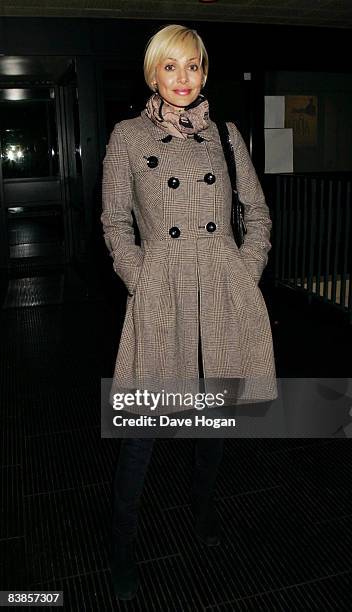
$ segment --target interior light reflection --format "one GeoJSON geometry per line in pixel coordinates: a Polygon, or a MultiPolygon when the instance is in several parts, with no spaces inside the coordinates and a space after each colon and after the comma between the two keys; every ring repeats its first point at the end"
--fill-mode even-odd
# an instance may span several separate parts
{"type": "Polygon", "coordinates": [[[19,161],[24,158],[24,153],[22,149],[21,149],[19,145],[11,145],[6,149],[5,154],[7,159],[11,161],[15,162],[19,161]]]}

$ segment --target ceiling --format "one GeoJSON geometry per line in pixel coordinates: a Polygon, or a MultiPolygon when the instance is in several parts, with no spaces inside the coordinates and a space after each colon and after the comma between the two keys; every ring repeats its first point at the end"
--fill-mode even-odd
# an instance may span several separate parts
{"type": "Polygon", "coordinates": [[[352,28],[352,0],[219,0],[210,4],[202,4],[197,0],[0,0],[0,16],[19,17],[77,17],[100,18],[137,19],[154,19],[181,22],[189,20],[200,21],[217,21],[268,24],[279,24],[347,28],[352,28]]]}

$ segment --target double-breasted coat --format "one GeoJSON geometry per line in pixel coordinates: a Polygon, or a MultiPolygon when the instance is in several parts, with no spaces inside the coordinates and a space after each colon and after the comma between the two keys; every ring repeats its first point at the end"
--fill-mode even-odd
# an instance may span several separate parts
{"type": "Polygon", "coordinates": [[[169,382],[176,387],[181,381],[198,380],[198,343],[201,339],[204,379],[210,383],[210,390],[222,388],[232,379],[246,380],[237,402],[276,398],[275,370],[271,330],[266,306],[258,284],[267,261],[270,242],[271,220],[262,190],[243,139],[233,123],[228,124],[236,159],[238,192],[244,208],[247,232],[243,246],[238,249],[234,240],[230,222],[232,201],[231,184],[216,124],[210,120],[209,127],[198,134],[202,137],[174,138],[151,121],[144,110],[139,117],[117,123],[112,131],[103,163],[103,212],[101,217],[106,244],[113,258],[113,267],[128,289],[126,312],[118,352],[111,393],[155,386],[159,390],[169,382]],[[141,246],[135,244],[132,209],[135,215],[141,238],[141,246]]]}

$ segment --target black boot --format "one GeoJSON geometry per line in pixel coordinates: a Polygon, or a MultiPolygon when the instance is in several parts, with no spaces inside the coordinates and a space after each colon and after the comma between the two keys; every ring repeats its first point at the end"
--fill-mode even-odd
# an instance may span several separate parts
{"type": "Polygon", "coordinates": [[[220,545],[220,522],[215,507],[213,496],[218,469],[222,458],[223,450],[223,439],[197,439],[195,443],[195,465],[193,474],[193,478],[191,498],[191,507],[195,521],[194,527],[196,536],[201,542],[207,546],[216,546],[220,545]]]}
{"type": "MultiPolygon", "coordinates": [[[[131,600],[135,595],[138,589],[139,583],[138,571],[135,559],[134,542],[130,542],[127,544],[125,543],[116,549],[114,545],[114,548],[111,561],[111,573],[114,592],[117,597],[122,600],[131,600]]],[[[118,546],[118,542],[114,543],[118,546]]]]}
{"type": "Polygon", "coordinates": [[[191,505],[195,521],[194,526],[196,536],[201,543],[209,547],[215,546],[219,546],[221,542],[220,536],[221,532],[219,519],[212,499],[207,504],[200,509],[196,503],[192,503],[191,505]]]}
{"type": "Polygon", "coordinates": [[[138,572],[135,557],[135,545],[138,528],[138,514],[145,476],[152,453],[154,439],[122,439],[119,459],[114,481],[113,496],[112,549],[111,569],[114,592],[119,599],[130,600],[135,596],[139,585],[138,572]]]}

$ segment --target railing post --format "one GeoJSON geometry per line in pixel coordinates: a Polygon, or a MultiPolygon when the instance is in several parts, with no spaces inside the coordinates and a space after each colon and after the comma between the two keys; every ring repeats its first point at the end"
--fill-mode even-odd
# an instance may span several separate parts
{"type": "Polygon", "coordinates": [[[275,194],[275,221],[274,225],[275,239],[275,247],[274,270],[274,282],[276,288],[279,285],[280,275],[280,260],[281,238],[281,216],[280,181],[280,176],[277,174],[275,183],[276,187],[275,194]]]}
{"type": "Polygon", "coordinates": [[[316,179],[312,179],[311,190],[310,215],[310,221],[309,244],[308,264],[307,281],[307,288],[310,300],[313,293],[313,283],[314,261],[315,238],[316,232],[316,179]]]}
{"type": "Polygon", "coordinates": [[[317,292],[316,292],[319,297],[321,297],[320,292],[321,267],[322,257],[322,247],[324,231],[325,211],[325,207],[324,194],[325,196],[324,187],[324,181],[320,179],[320,200],[317,199],[319,215],[319,224],[317,242],[317,267],[316,272],[317,292]]]}
{"type": "Polygon", "coordinates": [[[340,239],[340,235],[341,227],[340,229],[341,206],[341,179],[337,183],[337,195],[335,203],[335,213],[334,218],[335,222],[334,227],[334,242],[335,240],[334,249],[333,262],[332,275],[332,279],[331,300],[333,304],[337,304],[336,294],[337,290],[337,283],[338,269],[339,257],[340,239]]]}
{"type": "Polygon", "coordinates": [[[298,283],[298,260],[300,241],[300,229],[301,221],[300,198],[301,178],[297,176],[296,181],[296,194],[294,215],[295,219],[294,220],[294,286],[297,287],[298,283]]]}
{"type": "Polygon", "coordinates": [[[340,301],[343,307],[348,307],[348,298],[346,303],[346,293],[347,275],[350,274],[349,283],[349,292],[351,292],[351,269],[348,271],[348,261],[350,261],[350,267],[352,268],[352,256],[351,250],[349,247],[349,243],[351,235],[350,218],[351,181],[348,181],[346,187],[346,196],[344,202],[344,208],[345,212],[344,219],[343,253],[342,257],[341,278],[341,284],[340,301]]]}
{"type": "Polygon", "coordinates": [[[307,184],[307,179],[305,176],[303,181],[304,187],[303,211],[303,229],[302,250],[301,273],[301,287],[305,289],[306,265],[306,261],[307,239],[307,205],[308,201],[307,184]]]}
{"type": "Polygon", "coordinates": [[[326,238],[326,253],[325,262],[324,285],[324,300],[328,301],[329,297],[328,293],[329,289],[329,283],[330,261],[331,233],[332,209],[332,201],[333,185],[332,180],[329,180],[328,205],[327,217],[326,238]]]}

